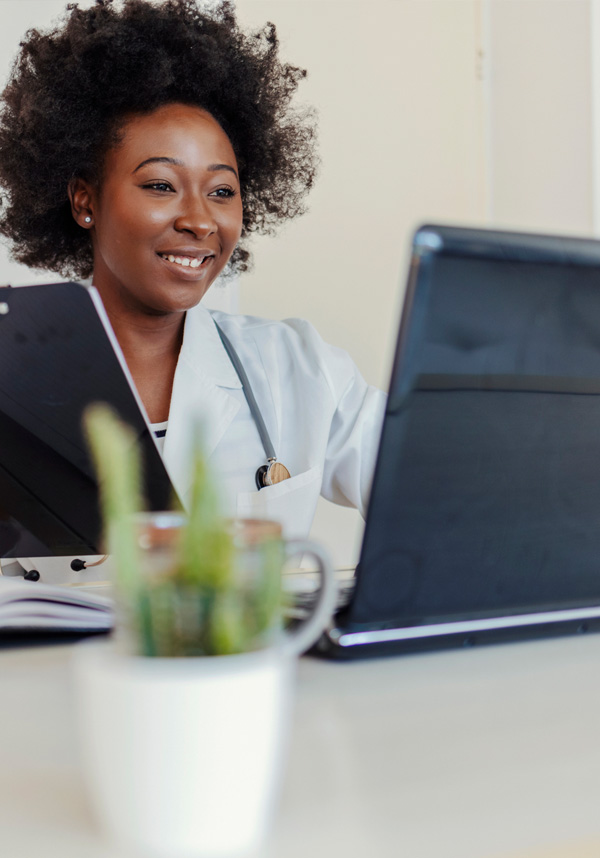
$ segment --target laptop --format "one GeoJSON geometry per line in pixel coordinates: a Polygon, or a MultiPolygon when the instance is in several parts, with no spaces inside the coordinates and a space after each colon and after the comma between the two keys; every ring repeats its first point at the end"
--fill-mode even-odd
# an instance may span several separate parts
{"type": "Polygon", "coordinates": [[[414,236],[411,262],[378,457],[354,588],[348,603],[339,610],[317,648],[322,655],[337,658],[473,645],[495,641],[600,630],[600,241],[424,225],[414,236]]]}
{"type": "Polygon", "coordinates": [[[20,288],[0,287],[0,558],[101,555],[101,521],[98,505],[98,485],[82,427],[82,413],[92,401],[109,401],[120,417],[132,427],[142,451],[145,479],[145,492],[149,509],[160,510],[170,506],[174,492],[129,372],[96,289],[78,283],[69,282],[20,288]]]}

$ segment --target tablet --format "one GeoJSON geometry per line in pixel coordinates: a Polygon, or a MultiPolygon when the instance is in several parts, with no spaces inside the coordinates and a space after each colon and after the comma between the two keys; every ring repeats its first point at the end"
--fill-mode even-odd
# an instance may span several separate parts
{"type": "Polygon", "coordinates": [[[142,452],[145,481],[144,489],[149,510],[169,508],[175,493],[162,460],[142,404],[97,291],[79,283],[66,282],[20,288],[0,287],[0,558],[102,554],[97,481],[82,427],[82,412],[93,402],[106,402],[133,428],[142,452]]]}

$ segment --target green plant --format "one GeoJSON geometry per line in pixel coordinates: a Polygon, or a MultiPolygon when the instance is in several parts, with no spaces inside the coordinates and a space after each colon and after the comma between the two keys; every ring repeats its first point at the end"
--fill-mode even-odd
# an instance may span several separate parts
{"type": "Polygon", "coordinates": [[[249,553],[236,545],[235,529],[222,518],[215,487],[198,441],[193,458],[193,480],[189,508],[184,524],[178,529],[166,555],[167,559],[157,574],[144,574],[145,555],[139,540],[140,525],[136,515],[142,508],[140,455],[134,434],[107,405],[97,404],[85,411],[84,422],[98,477],[105,538],[108,549],[115,559],[117,575],[116,585],[122,616],[138,653],[150,656],[184,656],[231,654],[262,647],[278,628],[281,611],[280,573],[283,561],[283,546],[279,538],[264,540],[249,553]]]}

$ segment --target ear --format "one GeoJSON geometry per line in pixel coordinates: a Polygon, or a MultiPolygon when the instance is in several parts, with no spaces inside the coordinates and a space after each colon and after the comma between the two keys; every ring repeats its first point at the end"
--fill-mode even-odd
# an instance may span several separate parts
{"type": "Polygon", "coordinates": [[[77,224],[85,229],[91,229],[94,224],[94,202],[95,196],[92,187],[89,182],[79,177],[71,180],[68,186],[68,193],[73,217],[77,224]]]}

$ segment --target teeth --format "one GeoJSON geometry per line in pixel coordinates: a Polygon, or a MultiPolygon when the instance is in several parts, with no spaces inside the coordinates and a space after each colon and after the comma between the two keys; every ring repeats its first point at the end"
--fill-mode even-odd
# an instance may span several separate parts
{"type": "Polygon", "coordinates": [[[199,268],[204,261],[208,257],[194,258],[177,256],[171,255],[161,254],[162,257],[172,263],[175,263],[184,267],[199,268]]]}

